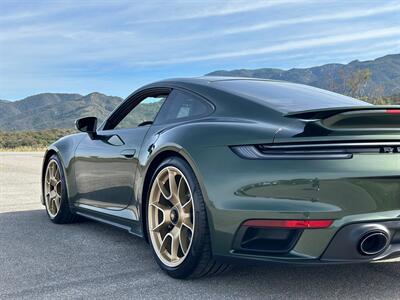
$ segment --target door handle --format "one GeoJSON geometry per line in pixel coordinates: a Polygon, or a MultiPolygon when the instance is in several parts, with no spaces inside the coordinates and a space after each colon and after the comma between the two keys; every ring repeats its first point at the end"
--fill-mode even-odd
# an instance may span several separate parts
{"type": "Polygon", "coordinates": [[[126,149],[122,151],[121,150],[120,154],[125,157],[130,159],[133,158],[136,152],[136,149],[126,149]]]}

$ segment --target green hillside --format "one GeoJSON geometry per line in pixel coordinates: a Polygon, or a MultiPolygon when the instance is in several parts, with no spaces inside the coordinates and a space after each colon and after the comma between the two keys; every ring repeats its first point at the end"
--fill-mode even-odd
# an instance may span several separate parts
{"type": "Polygon", "coordinates": [[[119,97],[107,96],[100,93],[92,93],[85,96],[73,94],[46,93],[29,97],[19,101],[11,102],[0,102],[0,130],[7,131],[46,130],[44,129],[61,128],[70,129],[74,127],[74,121],[79,118],[85,116],[94,116],[98,117],[100,121],[105,119],[113,109],[114,109],[121,103],[123,99],[119,97]]]}

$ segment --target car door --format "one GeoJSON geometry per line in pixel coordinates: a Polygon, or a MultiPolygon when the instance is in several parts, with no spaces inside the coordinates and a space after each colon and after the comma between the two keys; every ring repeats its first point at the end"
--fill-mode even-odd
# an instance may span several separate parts
{"type": "Polygon", "coordinates": [[[138,161],[138,157],[142,143],[151,125],[168,95],[168,91],[152,91],[127,99],[109,118],[100,129],[94,139],[88,135],[84,137],[76,149],[74,162],[77,194],[74,203],[81,208],[89,208],[94,207],[112,210],[121,210],[125,208],[131,203],[134,196],[134,182],[138,161]]]}

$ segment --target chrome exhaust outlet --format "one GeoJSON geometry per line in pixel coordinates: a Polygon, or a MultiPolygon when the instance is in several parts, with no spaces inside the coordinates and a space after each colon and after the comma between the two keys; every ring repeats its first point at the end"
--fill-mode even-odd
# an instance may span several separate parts
{"type": "Polygon", "coordinates": [[[373,231],[369,232],[362,237],[359,242],[359,251],[362,255],[367,256],[373,256],[382,253],[388,246],[390,241],[389,238],[388,234],[384,231],[376,230],[377,231],[373,231]]]}

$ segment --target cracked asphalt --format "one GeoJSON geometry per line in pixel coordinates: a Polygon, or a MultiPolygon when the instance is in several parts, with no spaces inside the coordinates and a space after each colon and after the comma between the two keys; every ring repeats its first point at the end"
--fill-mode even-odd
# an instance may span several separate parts
{"type": "Polygon", "coordinates": [[[286,265],[238,266],[226,274],[216,277],[190,281],[182,281],[171,279],[160,271],[153,259],[148,245],[142,240],[123,231],[101,224],[89,221],[77,224],[65,225],[55,225],[48,220],[45,212],[39,201],[39,182],[42,153],[0,153],[0,299],[47,299],[64,298],[106,299],[110,298],[129,299],[315,299],[400,299],[400,260],[396,260],[373,264],[326,266],[296,266],[286,265]]]}

